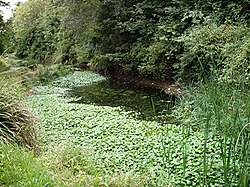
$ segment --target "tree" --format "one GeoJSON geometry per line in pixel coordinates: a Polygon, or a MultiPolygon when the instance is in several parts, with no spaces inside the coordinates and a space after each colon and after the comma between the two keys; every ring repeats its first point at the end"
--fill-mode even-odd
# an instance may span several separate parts
{"type": "MultiPolygon", "coordinates": [[[[15,33],[15,37],[17,44],[17,57],[25,57],[30,56],[37,59],[41,60],[47,55],[42,52],[47,52],[44,48],[48,47],[47,42],[49,42],[49,38],[46,38],[46,27],[41,25],[44,25],[43,19],[46,14],[46,12],[50,11],[51,5],[51,0],[35,0],[31,1],[29,0],[19,5],[14,12],[13,25],[15,33]]],[[[52,32],[48,34],[53,34],[52,32]]]]}
{"type": "MultiPolygon", "coordinates": [[[[5,23],[3,19],[2,13],[0,10],[0,54],[2,54],[5,48],[5,47],[4,43],[6,42],[5,39],[6,41],[5,35],[6,31],[6,27],[5,23]]],[[[9,4],[3,1],[0,1],[0,7],[5,7],[9,5],[9,4]]]]}
{"type": "MultiPolygon", "coordinates": [[[[228,28],[223,26],[246,25],[237,27],[234,33],[243,32],[241,28],[249,27],[250,13],[250,4],[249,0],[239,0],[238,2],[227,0],[171,0],[167,1],[157,0],[132,0],[128,1],[120,0],[90,0],[86,1],[72,0],[30,0],[20,5],[15,12],[13,23],[15,29],[17,44],[17,55],[21,57],[28,56],[42,61],[46,59],[62,63],[66,62],[87,64],[94,68],[108,72],[114,71],[133,72],[148,77],[156,79],[166,79],[183,77],[186,72],[193,81],[210,75],[209,68],[216,68],[218,60],[228,61],[220,63],[222,68],[229,65],[230,59],[234,59],[238,61],[238,66],[241,67],[238,59],[239,51],[234,57],[226,53],[209,58],[209,54],[217,54],[218,50],[211,47],[216,45],[216,36],[219,41],[223,40],[223,36],[219,34],[213,37],[207,43],[208,37],[203,37],[204,48],[199,48],[199,43],[196,39],[202,38],[199,34],[206,34],[206,32],[212,32],[211,28],[228,28]],[[191,51],[198,48],[204,50],[191,51]],[[194,39],[189,41],[190,37],[194,39]]],[[[244,68],[248,63],[248,55],[247,50],[241,54],[244,61],[244,68]]],[[[243,41],[243,37],[239,36],[238,44],[243,41]]],[[[232,46],[241,46],[232,41],[232,46]]],[[[219,33],[230,34],[230,32],[226,33],[223,30],[219,33]]],[[[248,45],[244,43],[246,50],[248,45]]],[[[247,37],[245,41],[249,41],[247,37]]]]}

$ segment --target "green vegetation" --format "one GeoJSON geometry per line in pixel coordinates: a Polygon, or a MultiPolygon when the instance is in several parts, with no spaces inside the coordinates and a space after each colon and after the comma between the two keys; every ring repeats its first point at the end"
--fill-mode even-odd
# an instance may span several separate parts
{"type": "MultiPolygon", "coordinates": [[[[250,183],[250,96],[249,92],[250,80],[250,0],[233,1],[213,0],[172,0],[166,1],[150,0],[90,0],[86,1],[68,0],[28,0],[19,4],[10,20],[4,21],[0,13],[0,56],[0,87],[0,186],[124,186],[173,187],[198,186],[248,187],[250,183]],[[123,106],[101,105],[94,103],[77,103],[81,98],[69,96],[69,90],[77,86],[91,87],[95,83],[101,83],[107,78],[90,71],[75,71],[74,66],[84,69],[96,70],[104,74],[117,74],[123,76],[129,75],[162,81],[176,81],[182,88],[182,95],[174,101],[166,102],[165,110],[170,110],[157,117],[157,104],[151,97],[150,106],[154,114],[151,120],[140,118],[136,111],[125,110],[123,106]],[[15,58],[26,58],[19,61],[15,58]],[[176,101],[175,106],[171,104],[176,101]]],[[[9,5],[0,0],[0,7],[9,5]]],[[[99,91],[105,98],[106,93],[99,91]]]]}
{"type": "Polygon", "coordinates": [[[37,187],[48,186],[55,186],[55,184],[52,178],[49,174],[49,173],[44,170],[41,165],[39,165],[34,155],[30,152],[22,148],[14,146],[6,145],[1,142],[0,145],[0,185],[3,186],[12,186],[16,187],[25,186],[32,186],[37,187]]]}
{"type": "Polygon", "coordinates": [[[32,125],[32,118],[28,111],[24,109],[24,108],[20,102],[21,99],[24,95],[27,88],[24,84],[21,84],[22,81],[25,81],[25,76],[29,76],[27,72],[24,76],[22,75],[26,70],[20,70],[13,72],[0,75],[0,86],[1,84],[0,91],[0,140],[4,142],[13,142],[30,147],[35,147],[35,136],[34,129],[32,125]]]}
{"type": "MultiPolygon", "coordinates": [[[[57,76],[61,76],[72,71],[72,68],[66,68],[66,66],[54,65],[46,67],[39,66],[33,70],[26,68],[22,68],[17,71],[1,75],[1,119],[1,128],[0,135],[1,139],[0,170],[1,174],[0,183],[3,186],[68,186],[140,186],[145,183],[145,178],[136,174],[131,171],[123,174],[109,175],[104,174],[99,171],[91,157],[92,152],[84,146],[71,145],[65,141],[57,142],[53,145],[48,145],[44,146],[41,142],[37,142],[36,132],[39,138],[42,134],[46,139],[46,135],[41,133],[40,128],[37,123],[34,123],[34,118],[28,111],[24,109],[23,98],[27,97],[26,93],[32,87],[44,81],[44,83],[54,80],[57,76]],[[22,147],[24,146],[36,152],[36,155],[22,147]],[[54,76],[47,76],[49,74],[54,76]]],[[[89,72],[84,73],[88,78],[79,76],[82,74],[77,72],[61,80],[67,79],[72,81],[54,81],[53,85],[72,86],[78,83],[78,85],[84,85],[100,81],[106,78],[89,72]]],[[[47,88],[46,95],[48,91],[53,89],[47,88]]],[[[30,65],[30,62],[23,63],[30,65]]],[[[58,90],[53,91],[55,94],[58,90]]],[[[14,62],[8,62],[9,64],[14,62]]]]}
{"type": "MultiPolygon", "coordinates": [[[[71,102],[79,98],[69,98],[65,95],[67,90],[72,87],[88,85],[105,80],[106,78],[88,71],[86,72],[76,72],[55,80],[42,86],[38,86],[33,90],[34,95],[28,97],[27,103],[31,110],[41,121],[37,128],[40,153],[37,158],[33,157],[32,165],[36,168],[33,175],[17,179],[17,184],[21,183],[26,180],[31,182],[31,178],[39,178],[39,182],[48,181],[53,185],[58,184],[62,186],[99,186],[103,185],[110,186],[168,186],[248,186],[249,180],[249,131],[250,107],[248,89],[242,85],[234,85],[227,83],[222,84],[214,83],[196,85],[195,91],[190,88],[184,92],[185,98],[180,100],[170,116],[165,116],[167,122],[146,121],[135,118],[121,107],[98,106],[91,104],[76,104],[71,102]],[[48,178],[48,173],[53,176],[48,178]],[[56,182],[53,178],[58,179],[56,182]]],[[[42,71],[53,73],[53,69],[59,72],[55,65],[36,72],[37,77],[32,76],[34,81],[45,80],[38,76],[45,75],[42,71]]],[[[18,161],[17,157],[11,158],[17,162],[21,161],[20,165],[15,164],[10,166],[6,164],[1,168],[10,167],[24,167],[22,171],[29,173],[25,163],[30,156],[18,161]]],[[[3,145],[3,149],[7,150],[2,158],[9,154],[8,149],[14,149],[17,155],[23,152],[21,148],[13,148],[3,145]]],[[[28,88],[23,84],[16,84],[19,94],[28,88]]],[[[15,82],[18,78],[15,74],[6,80],[15,82]]],[[[8,184],[7,178],[3,178],[1,183],[8,184]]],[[[4,86],[5,90],[11,90],[4,86]]],[[[12,115],[10,119],[16,119],[12,115]]],[[[16,97],[23,97],[18,94],[16,97]]]]}
{"type": "MultiPolygon", "coordinates": [[[[3,20],[2,11],[0,11],[0,55],[1,55],[5,52],[13,52],[11,48],[13,47],[14,41],[14,36],[13,29],[12,25],[11,20],[5,21],[3,20]]],[[[9,7],[9,3],[1,1],[0,1],[0,7],[11,8],[9,7]]]]}
{"type": "Polygon", "coordinates": [[[133,187],[133,186],[137,187],[144,186],[146,179],[132,172],[114,175],[106,175],[98,170],[92,157],[92,152],[84,146],[77,145],[67,142],[63,141],[60,142],[52,143],[42,155],[40,155],[39,160],[49,172],[53,177],[61,181],[60,185],[63,186],[99,186],[110,186],[133,187]]]}
{"type": "Polygon", "coordinates": [[[110,79],[102,81],[88,85],[77,86],[73,88],[67,92],[67,96],[72,97],[77,97],[76,101],[71,101],[71,103],[78,103],[91,104],[101,106],[120,107],[124,110],[130,112],[134,117],[146,120],[165,121],[166,119],[166,114],[169,114],[171,109],[174,105],[175,101],[175,97],[164,94],[166,93],[161,93],[156,90],[146,88],[137,86],[133,84],[127,82],[117,81],[113,81],[110,79]],[[137,113],[133,113],[134,110],[137,113]]]}
{"type": "MultiPolygon", "coordinates": [[[[23,107],[22,99],[26,94],[29,87],[26,85],[32,86],[30,79],[33,74],[31,71],[26,68],[22,68],[13,72],[5,73],[0,75],[0,150],[0,186],[54,186],[54,183],[52,179],[49,175],[37,161],[34,155],[30,150],[37,151],[36,133],[35,132],[33,116],[23,107]]],[[[10,65],[12,61],[4,60],[10,65]]]]}
{"type": "Polygon", "coordinates": [[[1,57],[0,58],[0,73],[9,69],[9,64],[7,64],[5,60],[1,57]]]}
{"type": "Polygon", "coordinates": [[[198,79],[201,80],[208,76],[215,78],[216,76],[218,82],[241,83],[249,84],[250,77],[249,76],[250,69],[249,64],[249,52],[250,42],[249,27],[245,25],[233,25],[223,24],[219,26],[215,24],[212,24],[204,26],[198,26],[191,29],[184,35],[180,39],[184,44],[184,52],[181,57],[181,62],[178,66],[179,71],[178,73],[180,78],[192,80],[198,79]],[[198,63],[197,65],[193,65],[194,63],[198,63]]]}
{"type": "Polygon", "coordinates": [[[186,92],[186,98],[182,100],[173,113],[179,123],[197,131],[203,132],[203,152],[202,152],[204,161],[203,165],[204,169],[203,177],[203,184],[208,187],[212,181],[209,180],[210,172],[214,170],[214,165],[219,163],[215,161],[216,156],[220,160],[221,166],[221,180],[223,181],[222,186],[249,186],[250,160],[250,154],[249,150],[250,146],[249,136],[250,104],[249,89],[243,85],[235,85],[228,83],[219,83],[215,81],[208,82],[210,83],[198,85],[196,89],[189,88],[186,92]],[[207,151],[210,142],[212,137],[214,137],[216,142],[217,151],[212,154],[207,151]]]}
{"type": "MultiPolygon", "coordinates": [[[[40,65],[34,70],[24,67],[20,67],[14,71],[0,74],[0,137],[1,141],[6,142],[18,143],[20,145],[24,145],[30,148],[36,148],[36,137],[33,125],[34,121],[32,116],[25,108],[23,103],[23,99],[27,96],[27,92],[35,85],[49,81],[54,80],[60,76],[65,75],[71,72],[73,68],[67,68],[65,65],[63,69],[61,65],[53,65],[46,67],[40,65]]],[[[4,62],[10,67],[17,62],[13,60],[4,59],[4,62]]]]}
{"type": "Polygon", "coordinates": [[[120,107],[96,106],[92,104],[72,104],[72,98],[65,97],[65,91],[72,86],[87,85],[104,79],[100,76],[89,72],[79,72],[57,80],[49,85],[36,88],[36,95],[29,97],[28,102],[35,114],[42,120],[40,141],[49,146],[63,142],[70,142],[72,147],[84,146],[91,149],[89,157],[94,159],[93,161],[99,172],[108,174],[119,173],[126,173],[132,171],[146,177],[147,183],[152,186],[164,186],[168,185],[181,186],[217,186],[247,186],[249,176],[249,135],[248,128],[250,116],[249,97],[246,90],[232,92],[233,86],[222,86],[211,83],[200,91],[196,91],[188,100],[183,100],[183,105],[177,106],[173,113],[180,125],[172,123],[161,124],[155,121],[147,121],[136,119],[120,107]],[[223,90],[224,94],[220,94],[217,90],[223,90]],[[227,102],[223,106],[221,99],[227,102]],[[186,107],[194,107],[189,109],[186,107]],[[222,115],[224,113],[229,115],[222,115]]]}
{"type": "Polygon", "coordinates": [[[133,1],[127,2],[120,0],[101,1],[96,0],[86,1],[47,1],[36,0],[23,3],[16,9],[13,20],[13,25],[16,33],[15,37],[18,45],[16,49],[18,57],[27,57],[34,58],[42,62],[47,61],[60,62],[64,63],[68,62],[110,73],[118,72],[133,73],[156,79],[177,79],[185,82],[201,80],[210,76],[214,73],[219,74],[219,80],[234,82],[242,82],[249,83],[249,10],[250,2],[243,0],[238,2],[217,0],[188,1],[184,0],[162,1],[157,0],[151,1],[133,1]]]}

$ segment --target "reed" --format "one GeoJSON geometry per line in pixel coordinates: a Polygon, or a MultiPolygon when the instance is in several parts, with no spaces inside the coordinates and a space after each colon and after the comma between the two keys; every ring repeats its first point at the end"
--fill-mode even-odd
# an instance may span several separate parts
{"type": "Polygon", "coordinates": [[[201,86],[193,96],[194,103],[192,115],[196,118],[197,125],[199,129],[204,131],[203,154],[203,186],[209,186],[207,179],[207,174],[212,167],[210,163],[217,164],[212,161],[210,156],[207,152],[207,145],[210,137],[214,137],[213,141],[217,141],[219,147],[218,152],[221,164],[223,182],[223,186],[227,187],[234,186],[240,186],[245,187],[249,185],[250,177],[249,175],[250,171],[250,127],[249,123],[250,115],[250,102],[249,89],[244,85],[237,85],[226,83],[220,83],[212,81],[207,84],[201,86]]]}
{"type": "Polygon", "coordinates": [[[2,85],[0,88],[0,139],[2,142],[23,145],[32,149],[35,149],[36,145],[36,134],[34,129],[32,125],[33,123],[33,118],[30,114],[16,97],[16,94],[17,96],[19,91],[14,85],[12,89],[10,89],[8,85],[11,83],[8,79],[1,79],[0,81],[0,85],[2,85]]]}

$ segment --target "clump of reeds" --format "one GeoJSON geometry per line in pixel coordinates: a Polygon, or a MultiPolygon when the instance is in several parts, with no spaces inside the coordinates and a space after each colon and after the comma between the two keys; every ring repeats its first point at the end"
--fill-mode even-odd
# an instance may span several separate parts
{"type": "Polygon", "coordinates": [[[208,154],[206,154],[208,138],[211,136],[216,137],[216,141],[218,141],[219,149],[218,155],[220,159],[222,175],[221,177],[224,186],[238,186],[247,187],[250,183],[250,131],[250,103],[249,88],[243,84],[237,84],[221,83],[214,81],[209,82],[209,83],[201,85],[191,97],[193,101],[193,111],[191,112],[197,123],[196,126],[199,129],[204,131],[203,170],[204,177],[203,186],[208,186],[208,181],[206,181],[206,177],[208,170],[212,170],[213,165],[209,164],[211,161],[208,154]]]}
{"type": "Polygon", "coordinates": [[[36,140],[35,130],[34,129],[32,125],[33,123],[33,118],[29,113],[22,105],[22,104],[13,98],[12,97],[12,92],[15,90],[4,89],[4,86],[3,81],[0,81],[2,86],[0,89],[0,140],[6,143],[17,143],[17,144],[26,146],[30,148],[35,148],[36,144],[35,140],[36,140]]]}

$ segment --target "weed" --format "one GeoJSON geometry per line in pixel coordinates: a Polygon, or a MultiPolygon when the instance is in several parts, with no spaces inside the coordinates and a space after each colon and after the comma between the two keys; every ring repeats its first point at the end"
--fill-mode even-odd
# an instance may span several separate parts
{"type": "Polygon", "coordinates": [[[183,100],[184,104],[178,108],[179,112],[175,111],[175,114],[181,116],[182,123],[197,131],[203,130],[204,134],[203,165],[204,169],[203,185],[208,186],[214,182],[207,179],[208,174],[212,171],[217,164],[216,160],[222,164],[221,166],[222,173],[220,174],[223,179],[221,185],[224,186],[248,186],[250,166],[249,164],[250,156],[249,148],[250,148],[249,139],[250,135],[247,127],[250,119],[250,101],[248,88],[242,84],[238,84],[234,85],[225,82],[221,83],[211,81],[206,84],[199,85],[192,93],[188,94],[187,98],[183,100]],[[214,140],[219,148],[213,158],[207,151],[208,147],[207,144],[213,136],[214,140]]]}
{"type": "Polygon", "coordinates": [[[34,156],[33,153],[17,146],[8,145],[1,142],[0,143],[0,186],[11,186],[16,187],[27,186],[40,187],[45,186],[50,187],[55,186],[56,183],[54,181],[44,169],[37,161],[34,156]]]}
{"type": "Polygon", "coordinates": [[[89,148],[81,146],[77,146],[71,143],[67,142],[62,142],[59,144],[55,144],[53,143],[48,146],[46,151],[39,156],[39,160],[54,178],[57,178],[63,185],[68,186],[109,186],[118,187],[132,186],[130,187],[142,186],[145,182],[145,177],[140,176],[132,172],[124,173],[122,174],[106,175],[97,169],[97,164],[93,158],[93,152],[89,148]]]}

